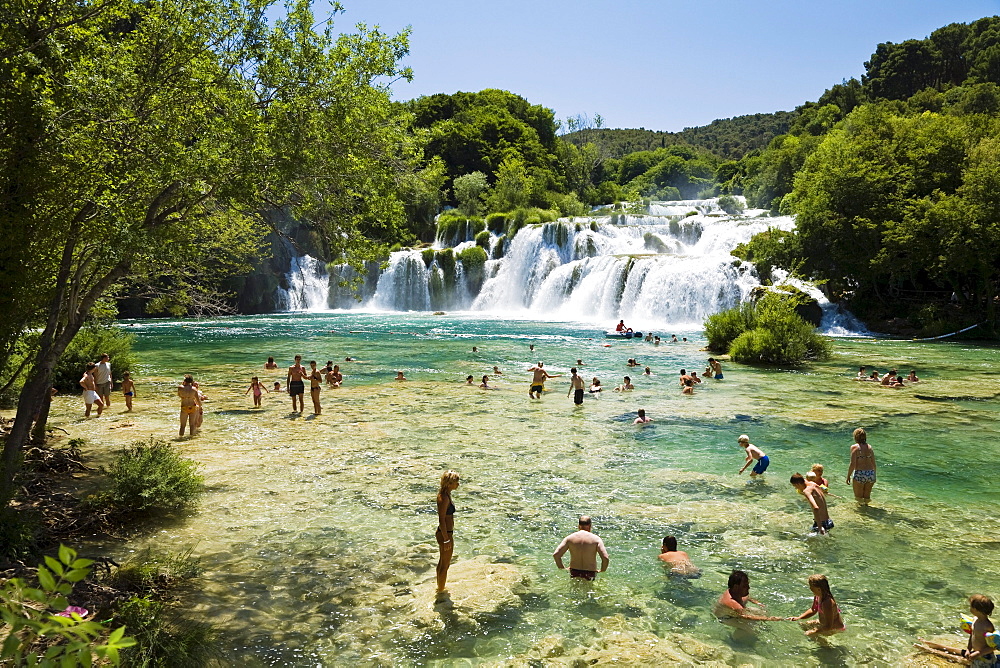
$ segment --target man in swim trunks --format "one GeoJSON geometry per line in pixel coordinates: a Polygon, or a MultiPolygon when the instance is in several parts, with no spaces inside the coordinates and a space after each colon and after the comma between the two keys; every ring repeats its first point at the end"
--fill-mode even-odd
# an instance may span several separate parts
{"type": "Polygon", "coordinates": [[[201,394],[195,384],[191,375],[185,375],[182,385],[178,386],[177,390],[177,394],[181,399],[180,419],[179,436],[183,436],[186,425],[190,425],[190,436],[196,435],[197,429],[197,423],[196,418],[201,408],[201,394]]]}
{"type": "Polygon", "coordinates": [[[714,358],[709,358],[708,361],[709,366],[704,373],[705,376],[713,377],[718,380],[723,379],[721,364],[714,358]]]}
{"type": "Polygon", "coordinates": [[[813,529],[820,534],[825,534],[835,526],[829,516],[825,496],[819,486],[812,482],[806,481],[802,474],[796,473],[790,477],[790,484],[805,496],[812,509],[814,518],[813,529]]]}
{"type": "Polygon", "coordinates": [[[323,375],[317,370],[317,361],[310,361],[310,370],[308,376],[310,381],[311,397],[314,408],[314,415],[321,415],[320,396],[323,375]]]}
{"type": "Polygon", "coordinates": [[[307,376],[309,372],[301,364],[301,355],[294,356],[295,364],[289,367],[286,377],[286,385],[293,402],[293,412],[296,412],[296,398],[298,398],[298,413],[304,411],[304,380],[307,376]]]}
{"type": "Polygon", "coordinates": [[[575,579],[594,580],[598,571],[596,561],[596,557],[600,554],[601,564],[600,572],[606,572],[610,559],[602,539],[591,532],[592,524],[590,517],[585,515],[579,517],[578,531],[566,536],[556,549],[553,555],[559,569],[566,569],[562,559],[566,551],[570,551],[570,576],[575,579]]]}
{"type": "Polygon", "coordinates": [[[534,374],[529,389],[529,398],[540,399],[544,388],[544,383],[546,379],[560,377],[562,374],[551,375],[546,372],[543,367],[543,362],[539,361],[537,365],[528,369],[534,374]]]}
{"type": "Polygon", "coordinates": [[[769,465],[769,458],[761,449],[751,443],[748,436],[744,434],[739,436],[738,443],[740,446],[745,448],[746,454],[746,462],[740,470],[738,474],[742,474],[754,459],[757,462],[751,472],[751,479],[764,473],[769,465]]]}
{"type": "Polygon", "coordinates": [[[578,375],[578,371],[576,367],[572,367],[571,372],[570,389],[567,394],[567,398],[572,393],[574,393],[574,404],[582,406],[585,388],[585,384],[582,378],[578,375]]]}
{"type": "Polygon", "coordinates": [[[83,389],[83,396],[85,403],[85,417],[90,418],[92,407],[95,403],[98,408],[97,416],[100,417],[105,406],[97,391],[96,383],[94,377],[94,372],[97,365],[91,362],[87,364],[86,369],[79,382],[80,385],[83,389]]]}

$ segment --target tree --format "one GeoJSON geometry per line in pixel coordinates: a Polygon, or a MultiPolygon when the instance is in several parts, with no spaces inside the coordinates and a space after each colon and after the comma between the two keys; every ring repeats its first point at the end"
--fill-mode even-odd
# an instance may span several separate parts
{"type": "Polygon", "coordinates": [[[469,216],[479,215],[483,202],[482,198],[488,187],[487,177],[484,173],[477,171],[455,178],[453,182],[454,193],[461,212],[469,216]]]}
{"type": "Polygon", "coordinates": [[[504,161],[497,170],[497,181],[487,200],[487,205],[491,211],[509,211],[527,206],[529,202],[534,183],[532,178],[528,175],[524,161],[517,157],[512,157],[504,161]]]}
{"type": "Polygon", "coordinates": [[[181,291],[198,281],[192,267],[219,263],[223,270],[252,253],[262,232],[261,211],[283,207],[327,229],[331,251],[358,261],[381,252],[384,243],[398,235],[404,209],[394,194],[401,170],[416,153],[389,101],[387,83],[410,74],[396,65],[407,49],[407,34],[390,37],[358,25],[358,34],[337,36],[329,19],[319,33],[307,0],[290,3],[287,16],[269,27],[262,13],[269,3],[256,0],[53,0],[28,10],[17,0],[0,1],[0,107],[0,227],[5,237],[1,269],[13,287],[1,305],[5,310],[0,353],[6,355],[21,332],[37,324],[41,332],[18,403],[16,421],[4,447],[0,486],[0,504],[6,506],[32,419],[50,385],[53,366],[100,298],[114,292],[124,279],[143,282],[167,274],[181,291]],[[202,251],[219,251],[216,259],[202,251]]]}

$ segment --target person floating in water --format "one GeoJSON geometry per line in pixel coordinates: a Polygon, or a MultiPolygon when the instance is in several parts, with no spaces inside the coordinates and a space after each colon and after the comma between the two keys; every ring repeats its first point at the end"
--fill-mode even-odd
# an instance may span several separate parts
{"type": "Polygon", "coordinates": [[[397,374],[394,380],[399,381],[406,381],[407,379],[404,375],[404,371],[397,371],[397,374]]]}
{"type": "Polygon", "coordinates": [[[763,604],[749,597],[750,589],[749,576],[742,570],[733,570],[729,576],[727,589],[719,599],[714,608],[714,613],[716,617],[723,621],[734,618],[755,621],[784,621],[784,618],[751,613],[747,609],[747,604],[751,603],[763,609],[763,604]]]}
{"type": "Polygon", "coordinates": [[[756,463],[749,477],[754,478],[763,474],[769,466],[769,458],[761,449],[751,443],[748,435],[743,434],[738,437],[738,444],[745,449],[746,455],[746,462],[740,470],[738,474],[742,474],[750,464],[756,460],[756,463]]]}
{"type": "Polygon", "coordinates": [[[561,374],[550,375],[544,368],[544,362],[539,361],[537,365],[528,369],[533,374],[531,383],[529,387],[529,397],[535,399],[540,399],[544,388],[544,383],[546,379],[560,377],[561,374]]]}
{"type": "Polygon", "coordinates": [[[915,370],[911,370],[906,380],[911,383],[920,381],[916,374],[915,370]]]}
{"type": "Polygon", "coordinates": [[[470,374],[470,375],[467,376],[466,380],[466,384],[472,386],[470,385],[474,385],[474,376],[470,374]]]}
{"type": "Polygon", "coordinates": [[[652,375],[651,370],[649,366],[646,366],[644,370],[644,375],[649,376],[651,376],[652,375]]]}
{"type": "Polygon", "coordinates": [[[802,625],[807,628],[806,635],[811,637],[816,636],[827,636],[845,631],[846,627],[843,621],[840,610],[831,592],[829,583],[825,575],[816,574],[808,577],[808,585],[814,597],[812,605],[808,610],[797,616],[789,618],[789,621],[799,621],[804,620],[818,613],[818,620],[813,620],[802,625]]]}
{"type": "Polygon", "coordinates": [[[829,516],[825,496],[819,486],[814,483],[807,481],[801,473],[794,473],[790,479],[790,484],[806,498],[812,509],[814,520],[812,529],[821,534],[825,534],[835,526],[829,516]]]}
{"type": "Polygon", "coordinates": [[[856,380],[865,381],[869,380],[869,378],[866,369],[868,368],[865,366],[860,366],[859,371],[856,377],[856,380]]]}
{"type": "Polygon", "coordinates": [[[602,392],[602,387],[599,378],[595,377],[592,380],[592,384],[589,390],[590,394],[596,394],[602,392]]]}
{"type": "Polygon", "coordinates": [[[553,556],[559,569],[564,569],[563,556],[568,549],[570,553],[570,574],[571,578],[590,581],[595,579],[598,572],[606,572],[610,559],[602,539],[592,532],[592,522],[589,516],[584,515],[579,518],[577,531],[565,537],[556,549],[553,556]],[[601,557],[601,569],[597,570],[597,555],[601,557]]]}
{"type": "Polygon", "coordinates": [[[637,413],[637,417],[632,424],[646,424],[652,422],[651,418],[647,417],[644,409],[638,409],[637,413]]]}
{"type": "Polygon", "coordinates": [[[274,370],[279,368],[273,357],[268,357],[265,366],[265,370],[274,370]]]}
{"type": "Polygon", "coordinates": [[[499,366],[493,366],[493,371],[494,375],[503,375],[501,370],[497,367],[499,366]]]}
{"type": "Polygon", "coordinates": [[[624,391],[629,391],[634,390],[634,385],[633,385],[629,376],[624,376],[622,385],[615,388],[615,391],[619,392],[624,391]]]}
{"type": "Polygon", "coordinates": [[[691,561],[687,553],[683,551],[679,551],[677,545],[677,539],[673,536],[665,536],[662,541],[660,554],[658,556],[659,560],[671,568],[671,574],[691,578],[697,578],[701,576],[701,571],[691,561]]]}
{"type": "Polygon", "coordinates": [[[576,367],[571,368],[570,388],[567,394],[568,398],[572,393],[574,396],[574,403],[578,406],[583,404],[585,385],[583,378],[578,375],[578,371],[576,367]]]}
{"type": "Polygon", "coordinates": [[[850,462],[846,480],[847,484],[852,484],[856,501],[863,504],[867,504],[871,501],[870,497],[872,488],[876,481],[876,461],[872,447],[868,444],[866,431],[862,428],[856,428],[853,433],[854,443],[850,449],[850,462]]]}
{"type": "Polygon", "coordinates": [[[485,374],[482,378],[482,383],[478,386],[482,389],[495,389],[488,385],[489,376],[485,374]]]}

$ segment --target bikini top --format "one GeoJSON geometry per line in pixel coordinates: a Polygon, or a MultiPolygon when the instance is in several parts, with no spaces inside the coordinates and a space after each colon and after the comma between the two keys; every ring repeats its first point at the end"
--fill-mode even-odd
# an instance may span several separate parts
{"type": "Polygon", "coordinates": [[[448,515],[454,515],[456,510],[454,503],[451,501],[449,501],[449,505],[447,510],[446,513],[448,515]]]}

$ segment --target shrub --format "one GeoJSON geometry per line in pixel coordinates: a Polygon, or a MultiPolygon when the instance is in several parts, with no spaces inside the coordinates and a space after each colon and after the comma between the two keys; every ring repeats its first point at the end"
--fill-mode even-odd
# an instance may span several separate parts
{"type": "Polygon", "coordinates": [[[737,198],[731,195],[723,195],[717,199],[718,206],[725,212],[732,215],[741,214],[744,212],[744,206],[737,198]]]}
{"type": "Polygon", "coordinates": [[[486,251],[482,248],[478,246],[472,246],[465,249],[458,254],[458,260],[462,263],[469,287],[477,293],[484,280],[484,266],[487,259],[486,251]]]}
{"type": "Polygon", "coordinates": [[[435,250],[432,248],[427,248],[422,251],[421,254],[426,267],[430,267],[434,260],[435,254],[435,250]]]}
{"type": "Polygon", "coordinates": [[[438,215],[436,237],[442,245],[452,246],[471,239],[474,235],[485,228],[485,224],[482,219],[476,216],[470,216],[454,211],[449,211],[438,215]]]}
{"type": "Polygon", "coordinates": [[[795,365],[809,359],[821,360],[829,358],[832,348],[829,339],[815,332],[815,328],[795,312],[796,302],[795,295],[785,295],[769,292],[754,304],[745,303],[735,308],[710,317],[706,322],[706,334],[711,349],[726,352],[735,362],[795,365]]]}
{"type": "Polygon", "coordinates": [[[165,441],[151,439],[147,442],[139,441],[126,448],[105,472],[111,480],[111,488],[100,493],[89,502],[94,505],[98,505],[114,514],[153,514],[182,509],[194,503],[202,489],[203,478],[195,472],[199,465],[192,460],[181,457],[173,445],[165,441]]]}
{"type": "Polygon", "coordinates": [[[123,372],[130,371],[137,362],[131,349],[136,337],[115,326],[92,325],[82,328],[67,347],[54,368],[52,381],[54,386],[61,392],[80,392],[79,381],[87,363],[98,361],[102,353],[107,353],[111,357],[112,374],[113,378],[121,378],[123,372]]]}
{"type": "Polygon", "coordinates": [[[490,242],[491,234],[489,230],[484,230],[475,235],[475,243],[480,247],[487,251],[490,247],[490,242]]]}
{"type": "Polygon", "coordinates": [[[212,624],[181,618],[163,602],[146,597],[133,597],[118,605],[112,617],[115,623],[125,625],[134,636],[135,645],[121,652],[122,665],[148,667],[197,666],[208,665],[219,656],[216,644],[217,631],[212,624]]]}
{"type": "Polygon", "coordinates": [[[199,561],[191,556],[191,550],[176,553],[154,554],[148,548],[132,555],[103,580],[110,586],[121,591],[147,596],[168,589],[181,580],[189,579],[200,575],[202,571],[199,561]]]}
{"type": "Polygon", "coordinates": [[[753,329],[756,325],[756,317],[754,304],[750,302],[744,302],[738,306],[709,316],[705,323],[705,333],[708,343],[708,348],[713,351],[724,353],[728,351],[733,340],[746,331],[753,329]]]}
{"type": "Polygon", "coordinates": [[[26,509],[9,506],[0,510],[0,562],[8,562],[23,559],[30,555],[35,548],[41,522],[37,515],[26,509]]]}
{"type": "Polygon", "coordinates": [[[506,226],[509,214],[505,213],[492,213],[486,216],[486,228],[496,234],[499,234],[503,232],[506,226]]]}

